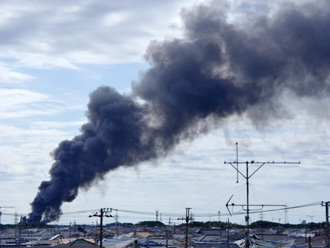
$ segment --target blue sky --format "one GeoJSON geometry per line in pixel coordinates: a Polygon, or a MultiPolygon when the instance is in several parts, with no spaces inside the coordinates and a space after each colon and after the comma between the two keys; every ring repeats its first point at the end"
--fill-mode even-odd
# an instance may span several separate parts
{"type": "MultiPolygon", "coordinates": [[[[86,122],[85,112],[90,93],[99,86],[108,85],[125,94],[131,93],[131,82],[139,80],[141,74],[150,67],[144,57],[147,48],[152,40],[170,40],[184,36],[180,15],[182,8],[191,8],[196,2],[192,0],[154,1],[149,0],[112,2],[100,1],[14,1],[0,1],[0,111],[0,178],[0,207],[11,206],[16,208],[2,208],[2,223],[14,223],[14,213],[25,215],[30,212],[30,204],[36,195],[40,182],[49,178],[48,172],[53,162],[50,154],[62,140],[70,139],[79,133],[80,126],[86,122]]],[[[191,141],[183,141],[167,158],[142,163],[130,168],[124,167],[110,173],[88,190],[81,189],[77,198],[72,203],[64,203],[62,207],[63,215],[58,222],[66,224],[74,221],[88,224],[95,220],[88,219],[89,211],[104,207],[145,212],[159,211],[164,214],[163,222],[169,222],[166,213],[185,213],[185,207],[191,207],[197,221],[218,220],[217,216],[198,218],[198,214],[204,215],[222,212],[221,220],[243,223],[243,215],[228,217],[225,204],[233,193],[232,201],[238,204],[245,203],[245,183],[242,177],[236,185],[236,172],[223,161],[235,161],[235,143],[239,142],[239,156],[241,161],[301,161],[301,165],[266,165],[251,178],[251,204],[287,204],[293,206],[329,200],[330,173],[329,164],[329,97],[319,99],[297,98],[287,92],[277,100],[282,103],[274,116],[264,125],[264,116],[258,119],[258,109],[241,115],[234,115],[222,120],[213,130],[191,141]],[[87,210],[82,214],[76,213],[87,210]]],[[[270,15],[280,6],[266,1],[234,1],[228,20],[246,25],[253,16],[266,13],[270,15]]],[[[289,211],[287,217],[290,222],[298,223],[302,220],[324,221],[324,208],[316,206],[289,211]]],[[[120,222],[135,222],[155,217],[118,212],[120,222]]],[[[284,222],[285,217],[284,211],[263,213],[263,219],[284,222]]],[[[224,1],[206,1],[205,4],[224,5],[224,1]]],[[[252,221],[260,220],[260,214],[252,215],[252,221]]]]}

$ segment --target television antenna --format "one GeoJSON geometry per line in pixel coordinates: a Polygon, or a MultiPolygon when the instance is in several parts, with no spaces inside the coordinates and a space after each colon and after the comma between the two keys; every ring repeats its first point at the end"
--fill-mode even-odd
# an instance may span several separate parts
{"type": "MultiPolygon", "coordinates": [[[[237,174],[237,183],[239,182],[238,179],[240,174],[246,181],[246,204],[236,204],[232,203],[231,206],[242,206],[244,211],[246,212],[246,216],[245,217],[247,230],[246,232],[246,236],[245,247],[250,247],[249,237],[250,227],[250,207],[253,206],[257,206],[261,207],[268,206],[284,206],[282,205],[277,205],[255,204],[251,205],[249,201],[249,179],[266,164],[300,164],[300,162],[289,162],[285,161],[281,162],[269,161],[254,161],[256,160],[242,162],[244,161],[238,161],[238,144],[236,141],[236,161],[230,162],[226,162],[225,160],[224,164],[229,164],[236,170],[237,174]],[[250,175],[249,173],[249,169],[251,165],[256,165],[257,167],[250,175]],[[245,175],[239,168],[240,163],[241,164],[245,164],[245,175]],[[246,207],[245,209],[243,208],[246,207]]],[[[231,216],[231,213],[228,208],[230,200],[232,199],[233,195],[232,195],[226,205],[227,208],[231,216]]]]}

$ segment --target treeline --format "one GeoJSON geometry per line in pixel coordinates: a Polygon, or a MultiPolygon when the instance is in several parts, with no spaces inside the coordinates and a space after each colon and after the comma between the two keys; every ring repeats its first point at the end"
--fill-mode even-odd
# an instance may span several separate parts
{"type": "MultiPolygon", "coordinates": [[[[250,228],[298,228],[319,229],[325,227],[325,222],[321,223],[317,223],[311,222],[313,223],[299,224],[281,224],[276,222],[262,221],[257,221],[250,224],[250,228]]],[[[216,228],[225,229],[229,227],[232,228],[244,228],[246,225],[242,225],[228,222],[214,221],[200,222],[194,221],[189,223],[189,227],[212,228],[216,228]]],[[[69,225],[53,225],[48,223],[40,222],[41,223],[11,224],[0,224],[0,231],[9,228],[20,228],[24,229],[29,228],[55,228],[66,227],[69,225]]],[[[159,221],[143,221],[136,224],[130,223],[111,223],[104,226],[111,227],[115,226],[128,227],[151,227],[149,228],[155,227],[164,228],[168,226],[163,223],[159,221]]],[[[182,223],[177,227],[184,227],[186,223],[182,223]]],[[[82,225],[86,228],[88,225],[82,225]]],[[[77,226],[83,226],[81,225],[77,225],[77,226]]]]}
{"type": "Polygon", "coordinates": [[[319,223],[314,223],[314,222],[303,224],[283,224],[274,222],[262,221],[255,221],[257,222],[253,222],[250,226],[252,228],[274,228],[278,227],[289,228],[306,228],[314,230],[317,229],[324,228],[326,224],[325,222],[319,223]]]}

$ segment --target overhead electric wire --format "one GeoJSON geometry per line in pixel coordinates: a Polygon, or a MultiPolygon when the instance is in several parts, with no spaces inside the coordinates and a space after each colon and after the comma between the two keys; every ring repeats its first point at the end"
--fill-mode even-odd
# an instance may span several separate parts
{"type": "Polygon", "coordinates": [[[65,212],[61,214],[63,215],[69,215],[74,214],[85,213],[96,212],[100,210],[98,209],[94,209],[90,210],[85,210],[70,212],[65,212]]]}
{"type": "MultiPolygon", "coordinates": [[[[285,210],[301,208],[310,207],[318,205],[321,205],[322,202],[316,202],[312,203],[306,204],[296,206],[279,208],[274,209],[262,210],[253,211],[249,212],[252,214],[255,213],[268,212],[281,211],[285,210]]],[[[113,210],[111,211],[116,211],[125,213],[129,213],[143,215],[150,215],[154,216],[156,212],[151,212],[132,210],[125,210],[123,209],[107,208],[113,210]]],[[[212,217],[219,216],[219,214],[217,213],[196,213],[192,212],[193,217],[212,217]]],[[[185,214],[181,213],[168,213],[160,212],[164,218],[164,216],[170,217],[173,216],[182,216],[185,214]]],[[[84,211],[79,211],[67,213],[62,213],[65,214],[82,213],[90,211],[90,212],[95,211],[99,211],[97,210],[86,210],[84,211]]],[[[221,213],[221,216],[227,216],[231,214],[227,214],[221,213]]],[[[231,215],[241,214],[245,214],[243,213],[234,213],[231,215]]],[[[262,204],[261,205],[263,208],[262,204]]]]}
{"type": "MultiPolygon", "coordinates": [[[[306,204],[289,207],[277,208],[273,209],[250,211],[250,214],[264,213],[269,212],[283,211],[286,210],[302,208],[310,207],[314,206],[321,205],[322,201],[306,204]]],[[[105,208],[111,211],[109,212],[114,211],[131,214],[141,215],[154,216],[156,212],[151,212],[132,210],[128,210],[112,208],[105,208]]],[[[91,210],[82,210],[70,212],[65,212],[61,214],[64,216],[69,215],[82,214],[94,212],[99,211],[99,209],[93,209],[91,210]]],[[[196,218],[200,218],[213,217],[219,216],[219,213],[196,213],[192,212],[192,216],[196,218]]],[[[186,215],[183,213],[168,213],[158,212],[161,213],[162,217],[181,217],[186,215]]],[[[221,213],[220,216],[241,215],[245,214],[247,213],[243,209],[238,212],[229,214],[230,213],[221,213]]],[[[25,216],[28,214],[10,213],[3,213],[2,211],[2,215],[9,216],[25,216]]],[[[265,206],[261,205],[259,206],[263,207],[265,206]]],[[[125,216],[121,216],[122,218],[125,216]]],[[[127,216],[124,217],[127,218],[127,216]]],[[[134,217],[137,218],[139,217],[134,217]]]]}
{"type": "Polygon", "coordinates": [[[146,212],[142,211],[128,210],[118,209],[112,208],[113,211],[123,212],[127,213],[131,213],[145,215],[155,215],[155,212],[146,212]]]}
{"type": "Polygon", "coordinates": [[[271,212],[278,211],[287,210],[299,208],[310,207],[318,205],[321,205],[322,202],[317,202],[313,203],[301,205],[291,207],[287,207],[275,209],[266,210],[258,211],[254,211],[250,213],[253,213],[267,212],[271,212]]]}
{"type": "MultiPolygon", "coordinates": [[[[314,206],[321,205],[322,202],[316,202],[314,203],[313,203],[301,205],[290,207],[279,208],[266,210],[250,211],[250,214],[255,214],[260,213],[271,212],[287,210],[301,208],[310,207],[314,206]]],[[[235,213],[232,213],[231,215],[241,215],[246,213],[244,212],[239,212],[235,213]]],[[[228,215],[227,213],[226,216],[230,215],[229,213],[228,215]]]]}

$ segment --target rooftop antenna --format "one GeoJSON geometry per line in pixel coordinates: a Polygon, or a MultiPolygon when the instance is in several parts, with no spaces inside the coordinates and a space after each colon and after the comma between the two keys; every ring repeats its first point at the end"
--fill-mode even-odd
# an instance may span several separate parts
{"type": "MultiPolygon", "coordinates": [[[[238,144],[236,141],[236,161],[232,162],[226,162],[225,160],[224,164],[230,164],[237,172],[237,183],[238,181],[238,175],[239,173],[242,177],[246,179],[246,204],[236,204],[236,206],[242,206],[244,211],[246,211],[246,218],[245,216],[246,224],[247,228],[246,235],[245,247],[249,248],[250,247],[249,234],[250,216],[249,218],[250,212],[250,206],[258,206],[262,207],[267,206],[284,206],[282,205],[251,205],[249,202],[249,179],[260,169],[266,164],[300,164],[300,162],[289,162],[283,161],[285,162],[266,161],[262,162],[251,160],[253,161],[248,161],[242,162],[238,161],[238,144]],[[238,165],[241,164],[245,164],[246,166],[246,170],[245,174],[239,170],[238,165]],[[249,174],[249,166],[253,166],[251,165],[255,165],[259,166],[251,173],[253,174],[249,174]],[[246,209],[243,208],[246,206],[246,209]]],[[[232,195],[226,205],[227,208],[230,214],[231,214],[228,207],[229,203],[233,196],[234,195],[232,195]]],[[[234,202],[230,205],[235,206],[234,202]]]]}
{"type": "Polygon", "coordinates": [[[237,175],[237,179],[236,183],[239,183],[239,179],[238,166],[238,142],[236,142],[236,167],[237,175]]]}

